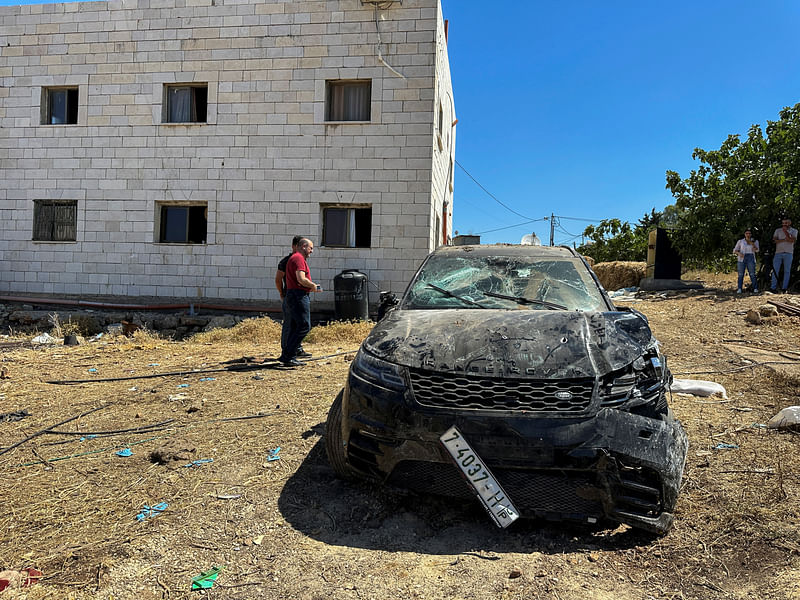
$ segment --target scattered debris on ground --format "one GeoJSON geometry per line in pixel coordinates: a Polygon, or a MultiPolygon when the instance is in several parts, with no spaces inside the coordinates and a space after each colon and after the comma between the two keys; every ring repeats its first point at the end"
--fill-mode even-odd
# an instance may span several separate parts
{"type": "Polygon", "coordinates": [[[0,499],[0,567],[18,573],[35,565],[37,584],[0,593],[10,598],[137,599],[212,597],[223,600],[259,597],[340,600],[378,598],[621,600],[649,598],[790,600],[800,597],[800,437],[796,430],[767,427],[773,417],[798,404],[800,318],[781,311],[770,324],[747,324],[742,315],[770,301],[770,295],[735,295],[735,275],[705,280],[706,290],[637,294],[636,308],[647,316],[676,378],[710,381],[723,385],[728,397],[674,394],[669,405],[687,430],[691,444],[673,528],[666,537],[654,538],[623,527],[567,527],[540,522],[519,522],[499,532],[478,506],[335,478],[324,456],[321,427],[369,324],[338,324],[312,330],[304,345],[316,357],[301,368],[281,370],[268,367],[279,352],[280,326],[268,319],[246,319],[230,329],[214,329],[178,343],[139,329],[131,337],[104,335],[76,346],[30,344],[31,336],[2,340],[0,363],[14,378],[0,380],[0,413],[26,412],[21,420],[0,419],[0,499]],[[224,565],[211,589],[191,592],[192,580],[224,565]],[[127,447],[133,454],[123,460],[114,453],[127,447]],[[280,460],[267,460],[278,447],[280,460]]]}

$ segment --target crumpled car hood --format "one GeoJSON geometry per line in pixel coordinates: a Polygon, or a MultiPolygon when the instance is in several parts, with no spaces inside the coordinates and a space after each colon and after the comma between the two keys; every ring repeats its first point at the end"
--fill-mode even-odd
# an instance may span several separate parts
{"type": "Polygon", "coordinates": [[[446,310],[394,310],[376,326],[364,342],[364,348],[379,358],[403,366],[441,372],[465,373],[478,375],[549,379],[596,377],[625,367],[646,351],[655,341],[645,318],[639,314],[623,312],[580,312],[576,311],[450,309],[446,310]]]}

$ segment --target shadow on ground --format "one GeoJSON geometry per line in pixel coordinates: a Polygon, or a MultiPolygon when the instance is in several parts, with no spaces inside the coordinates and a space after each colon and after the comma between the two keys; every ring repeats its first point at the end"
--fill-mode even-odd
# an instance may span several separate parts
{"type": "MultiPolygon", "coordinates": [[[[320,438],[282,490],[278,502],[279,511],[292,527],[310,537],[328,544],[387,551],[409,551],[430,554],[445,554],[507,552],[526,552],[559,553],[609,549],[616,550],[649,544],[654,540],[653,536],[623,526],[606,529],[530,520],[519,520],[507,530],[498,530],[479,504],[420,494],[365,482],[348,482],[337,478],[326,459],[323,442],[320,438]]],[[[315,433],[323,429],[321,424],[309,430],[315,433]]],[[[498,557],[482,556],[488,560],[498,557]]]]}

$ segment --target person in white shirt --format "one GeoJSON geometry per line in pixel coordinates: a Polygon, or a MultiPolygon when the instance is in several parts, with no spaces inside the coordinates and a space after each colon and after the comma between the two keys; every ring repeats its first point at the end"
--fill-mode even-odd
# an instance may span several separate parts
{"type": "Polygon", "coordinates": [[[759,293],[755,272],[755,254],[759,252],[759,244],[757,240],[752,239],[752,233],[749,228],[744,231],[744,238],[739,240],[736,244],[733,251],[736,255],[738,260],[737,265],[738,271],[737,294],[742,293],[742,291],[745,269],[749,272],[753,293],[759,293]]]}
{"type": "Polygon", "coordinates": [[[771,290],[776,291],[778,279],[778,274],[782,266],[784,270],[782,282],[782,288],[783,292],[787,291],[789,282],[793,253],[793,247],[798,235],[797,229],[791,227],[791,220],[787,217],[782,218],[782,228],[776,229],[772,239],[776,243],[775,255],[773,261],[773,270],[771,280],[771,290]]]}

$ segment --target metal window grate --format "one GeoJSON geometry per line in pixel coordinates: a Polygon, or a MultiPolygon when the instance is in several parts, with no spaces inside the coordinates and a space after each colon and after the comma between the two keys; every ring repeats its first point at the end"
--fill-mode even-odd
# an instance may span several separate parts
{"type": "Polygon", "coordinates": [[[33,234],[33,241],[76,241],[77,219],[77,200],[67,201],[35,200],[34,205],[33,234]]]}

